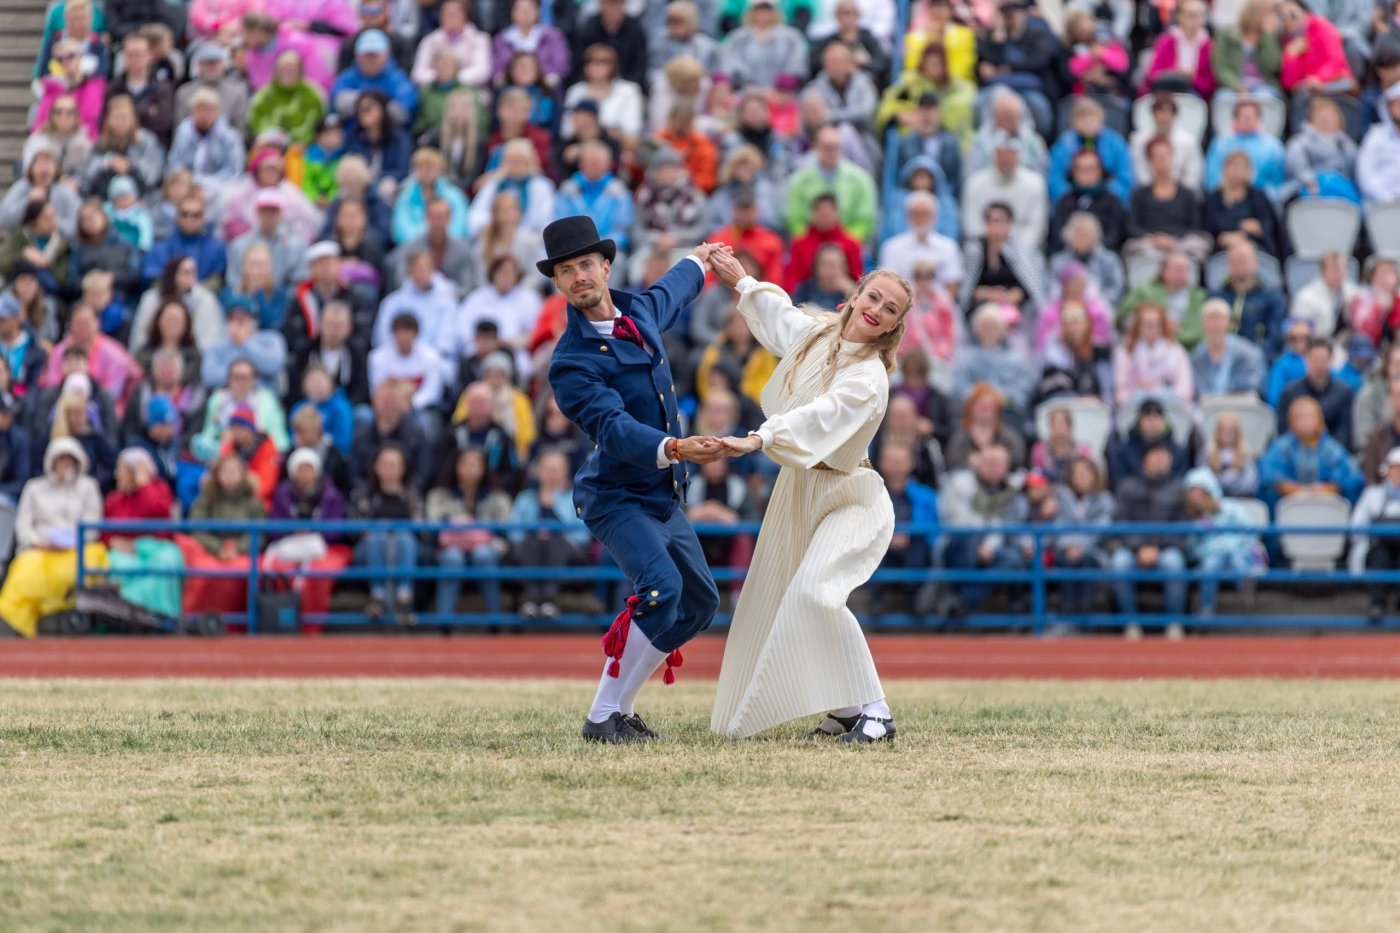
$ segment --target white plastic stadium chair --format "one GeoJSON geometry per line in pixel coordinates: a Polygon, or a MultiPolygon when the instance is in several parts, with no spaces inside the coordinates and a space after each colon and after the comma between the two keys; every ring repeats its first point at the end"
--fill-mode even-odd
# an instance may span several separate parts
{"type": "Polygon", "coordinates": [[[1038,436],[1043,438],[1049,435],[1049,415],[1055,410],[1068,410],[1073,420],[1073,432],[1075,441],[1102,457],[1112,428],[1112,413],[1110,407],[1100,399],[1085,397],[1050,398],[1035,409],[1035,423],[1038,436]]]}
{"type": "Polygon", "coordinates": [[[1293,202],[1286,211],[1286,224],[1297,255],[1303,258],[1320,258],[1325,251],[1335,250],[1349,256],[1354,249],[1361,225],[1361,211],[1353,202],[1338,198],[1305,198],[1293,202]]]}
{"type": "Polygon", "coordinates": [[[1371,205],[1368,209],[1366,218],[1367,228],[1374,252],[1393,257],[1400,257],[1400,203],[1379,203],[1371,205]]]}
{"type": "MultiPolygon", "coordinates": [[[[1179,93],[1173,95],[1177,108],[1177,115],[1175,125],[1194,135],[1198,141],[1204,139],[1209,117],[1206,104],[1193,94],[1179,93]]],[[[1134,101],[1132,125],[1136,129],[1153,126],[1151,111],[1153,95],[1144,95],[1134,101]]]]}
{"type": "Polygon", "coordinates": [[[1162,262],[1159,256],[1151,254],[1138,253],[1126,262],[1126,276],[1128,288],[1132,289],[1152,281],[1159,274],[1162,262]]]}
{"type": "MultiPolygon", "coordinates": [[[[1159,395],[1154,398],[1162,404],[1166,418],[1172,429],[1173,440],[1184,448],[1190,450],[1191,436],[1196,424],[1195,413],[1189,403],[1174,395],[1159,395]]],[[[1116,426],[1120,436],[1126,437],[1137,421],[1139,403],[1120,406],[1117,411],[1116,426]]]]}
{"type": "Polygon", "coordinates": [[[1256,457],[1266,450],[1275,433],[1277,416],[1273,409],[1255,395],[1222,395],[1205,397],[1200,401],[1202,428],[1202,433],[1207,442],[1214,436],[1215,426],[1221,414],[1231,411],[1239,418],[1242,438],[1249,449],[1256,457]]]}
{"type": "MultiPolygon", "coordinates": [[[[1350,507],[1346,499],[1336,494],[1306,492],[1286,496],[1279,500],[1276,509],[1276,524],[1286,527],[1343,527],[1349,523],[1350,507]]],[[[1295,534],[1281,534],[1281,548],[1295,570],[1332,570],[1345,549],[1346,534],[1295,534]]]]}
{"type": "Polygon", "coordinates": [[[1270,523],[1269,509],[1266,503],[1261,500],[1254,498],[1230,497],[1230,500],[1243,510],[1253,525],[1266,528],[1270,523]]]}
{"type": "MultiPolygon", "coordinates": [[[[1223,251],[1214,254],[1207,260],[1204,273],[1207,290],[1214,292],[1220,289],[1228,275],[1228,255],[1223,251]]],[[[1267,287],[1283,288],[1282,270],[1277,259],[1267,253],[1257,252],[1259,280],[1267,287]]]]}
{"type": "MultiPolygon", "coordinates": [[[[1317,278],[1321,260],[1317,258],[1307,258],[1295,255],[1288,258],[1284,265],[1284,276],[1286,289],[1291,296],[1317,278]]],[[[1353,255],[1347,258],[1348,264],[1348,281],[1354,284],[1359,280],[1359,263],[1353,255]]]]}
{"type": "MultiPolygon", "coordinates": [[[[1260,96],[1253,99],[1260,105],[1261,120],[1264,130],[1275,138],[1283,139],[1287,116],[1287,108],[1281,100],[1266,96],[1260,96]]],[[[1236,98],[1228,96],[1218,96],[1213,99],[1210,109],[1211,123],[1215,135],[1219,136],[1230,132],[1233,120],[1233,111],[1236,98]]]]}

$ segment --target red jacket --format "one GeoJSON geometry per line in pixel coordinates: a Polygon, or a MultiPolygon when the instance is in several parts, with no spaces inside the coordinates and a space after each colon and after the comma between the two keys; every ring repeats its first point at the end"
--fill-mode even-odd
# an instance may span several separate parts
{"type": "MultiPolygon", "coordinates": [[[[732,224],[711,234],[708,241],[730,246],[737,252],[743,251],[751,254],[761,267],[761,279],[776,284],[782,281],[783,240],[778,234],[760,225],[741,231],[732,224]]],[[[707,275],[707,286],[716,280],[712,272],[707,275]]]]}
{"type": "Polygon", "coordinates": [[[820,247],[830,242],[838,243],[846,253],[849,273],[853,280],[858,280],[863,273],[863,260],[859,243],[839,226],[824,232],[811,228],[805,235],[793,239],[785,286],[789,293],[795,292],[798,286],[811,276],[815,256],[820,247]]]}
{"type": "Polygon", "coordinates": [[[273,495],[280,479],[281,465],[281,458],[274,444],[267,436],[259,434],[251,452],[235,451],[231,441],[226,440],[220,450],[220,457],[236,452],[246,463],[249,472],[257,481],[257,488],[265,510],[270,510],[273,495]]]}
{"type": "Polygon", "coordinates": [[[1288,50],[1296,40],[1285,39],[1280,74],[1280,82],[1285,90],[1291,92],[1305,79],[1311,77],[1325,84],[1353,76],[1344,53],[1342,41],[1339,32],[1331,22],[1321,16],[1308,15],[1303,37],[1304,47],[1300,54],[1289,54],[1288,50]]]}
{"type": "MultiPolygon", "coordinates": [[[[104,516],[106,520],[170,520],[173,495],[169,486],[157,477],[128,494],[115,489],[105,497],[104,516]]],[[[114,537],[133,537],[129,534],[105,532],[100,536],[103,543],[108,545],[114,537]]],[[[169,538],[169,535],[142,533],[143,537],[169,538]]]]}

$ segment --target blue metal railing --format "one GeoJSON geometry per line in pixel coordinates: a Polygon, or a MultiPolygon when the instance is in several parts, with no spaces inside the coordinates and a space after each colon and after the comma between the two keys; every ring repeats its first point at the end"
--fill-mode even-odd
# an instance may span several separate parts
{"type": "MultiPolygon", "coordinates": [[[[996,584],[1024,600],[1026,611],[962,616],[955,624],[972,629],[1021,627],[1039,635],[1050,625],[1123,626],[1126,617],[1112,613],[1070,614],[1057,610],[1050,599],[1057,587],[1075,583],[1103,587],[1122,581],[1157,584],[1170,582],[1231,584],[1247,579],[1266,585],[1290,587],[1400,585],[1400,571],[1369,571],[1358,576],[1345,572],[1270,568],[1250,575],[1228,570],[1209,573],[1195,567],[1179,573],[1156,569],[1115,570],[1106,561],[1100,568],[1072,569],[1047,565],[1045,557],[1063,535],[1091,535],[1104,544],[1130,536],[1171,536],[1181,543],[1204,536],[1245,533],[1271,540],[1281,535],[1351,535],[1358,530],[1347,526],[1243,528],[1205,528],[1188,523],[1091,526],[1018,525],[987,528],[956,528],[928,525],[900,525],[896,531],[942,542],[991,534],[1026,540],[1030,548],[1024,567],[1015,569],[954,569],[939,565],[909,569],[880,569],[872,576],[872,584],[913,589],[937,583],[956,593],[963,584],[996,584]]],[[[604,565],[564,567],[497,566],[457,567],[418,566],[414,571],[358,566],[329,571],[267,571],[261,564],[270,537],[312,531],[335,536],[398,532],[430,536],[442,531],[483,530],[504,535],[514,532],[577,531],[551,522],[459,524],[368,520],[313,523],[271,520],[254,522],[171,521],[113,521],[79,525],[80,538],[98,532],[129,535],[205,532],[249,536],[248,570],[97,570],[100,576],[138,575],[247,580],[248,611],[232,619],[245,622],[250,633],[258,631],[258,596],[265,582],[296,576],[304,579],[429,581],[447,579],[509,583],[537,580],[612,586],[626,579],[615,567],[604,565]]],[[[1191,619],[1191,625],[1214,628],[1302,627],[1307,628],[1355,627],[1370,620],[1336,613],[1334,605],[1325,611],[1290,615],[1270,614],[1223,615],[1191,619]]],[[[424,613],[420,620],[429,625],[491,626],[520,624],[521,617],[507,613],[453,614],[424,613]]],[[[905,613],[880,617],[881,625],[929,627],[949,624],[942,616],[905,613]]],[[[731,525],[696,525],[700,536],[728,537],[759,532],[756,522],[731,525]]],[[[589,627],[607,623],[612,613],[564,615],[553,623],[561,627],[589,627]]],[[[307,621],[346,626],[363,625],[367,620],[357,612],[307,616],[307,621]]],[[[743,582],[747,569],[721,566],[713,574],[722,587],[743,582]]],[[[1150,626],[1177,620],[1163,614],[1136,613],[1134,619],[1150,626]]],[[[1400,528],[1380,526],[1364,530],[1372,538],[1400,537],[1400,528]]],[[[93,574],[78,549],[77,580],[81,588],[93,574]]],[[[729,618],[719,617],[715,624],[725,626],[729,618]]]]}

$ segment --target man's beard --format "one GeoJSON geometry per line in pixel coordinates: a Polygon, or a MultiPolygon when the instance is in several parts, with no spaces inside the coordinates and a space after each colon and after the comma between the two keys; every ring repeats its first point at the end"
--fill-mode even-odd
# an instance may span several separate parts
{"type": "Polygon", "coordinates": [[[598,307],[602,301],[602,292],[598,289],[594,289],[581,298],[571,299],[572,302],[577,310],[586,312],[598,307]]]}

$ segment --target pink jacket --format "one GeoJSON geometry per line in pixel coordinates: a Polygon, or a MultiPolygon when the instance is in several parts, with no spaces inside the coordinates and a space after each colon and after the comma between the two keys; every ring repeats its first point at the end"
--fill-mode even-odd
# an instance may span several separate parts
{"type": "Polygon", "coordinates": [[[1080,50],[1070,56],[1068,68],[1075,81],[1072,93],[1079,94],[1085,92],[1085,87],[1079,78],[1097,64],[1103,65],[1108,71],[1125,75],[1130,69],[1129,55],[1116,40],[1093,49],[1080,46],[1075,47],[1080,50]]]}
{"type": "Polygon", "coordinates": [[[1324,84],[1351,77],[1352,73],[1346,59],[1340,34],[1332,23],[1320,16],[1308,15],[1303,38],[1306,46],[1300,54],[1290,55],[1287,51],[1293,40],[1285,39],[1280,74],[1280,81],[1284,89],[1290,92],[1306,78],[1315,78],[1324,84]]]}
{"type": "Polygon", "coordinates": [[[188,19],[192,33],[199,38],[213,38],[226,24],[239,22],[244,14],[255,9],[249,0],[193,0],[189,9],[188,19]]]}
{"type": "MultiPolygon", "coordinates": [[[[114,400],[118,409],[122,409],[127,394],[139,384],[144,374],[140,366],[121,343],[106,335],[99,334],[89,354],[89,371],[91,376],[114,400]]],[[[58,343],[51,352],[39,382],[40,388],[50,388],[62,384],[64,377],[61,367],[63,354],[72,342],[66,338],[58,343]]]]}
{"type": "Polygon", "coordinates": [[[76,86],[71,88],[61,79],[51,76],[40,78],[43,91],[42,96],[35,109],[35,116],[31,132],[45,121],[54,101],[65,94],[71,94],[75,99],[78,109],[79,118],[90,140],[95,140],[99,134],[105,98],[105,78],[101,76],[89,77],[76,86]]]}
{"type": "Polygon", "coordinates": [[[1142,395],[1174,394],[1183,399],[1194,398],[1194,384],[1192,367],[1184,348],[1174,340],[1162,339],[1151,345],[1141,340],[1130,350],[1121,342],[1114,350],[1112,360],[1115,403],[1123,405],[1142,395]]]}
{"type": "Polygon", "coordinates": [[[1152,59],[1144,77],[1140,93],[1149,93],[1152,81],[1162,72],[1180,69],[1195,72],[1191,87],[1201,97],[1209,99],[1214,92],[1216,84],[1211,63],[1212,41],[1208,36],[1201,46],[1197,62],[1184,65],[1177,62],[1177,43],[1172,29],[1160,34],[1154,45],[1152,59]]]}
{"type": "MultiPolygon", "coordinates": [[[[1114,335],[1110,312],[1106,304],[1100,299],[1085,301],[1085,309],[1091,324],[1093,343],[1103,346],[1111,346],[1114,342],[1114,335]]],[[[1038,353],[1042,352],[1047,344],[1059,332],[1061,319],[1061,301],[1055,300],[1046,305],[1040,313],[1035,342],[1035,348],[1038,353]]]]}
{"type": "Polygon", "coordinates": [[[250,88],[255,92],[265,86],[271,79],[277,57],[284,51],[294,51],[302,61],[304,78],[328,94],[336,76],[335,66],[336,60],[327,56],[327,49],[323,42],[327,37],[299,32],[282,27],[275,38],[267,47],[260,49],[248,47],[245,52],[245,68],[250,88]]]}

